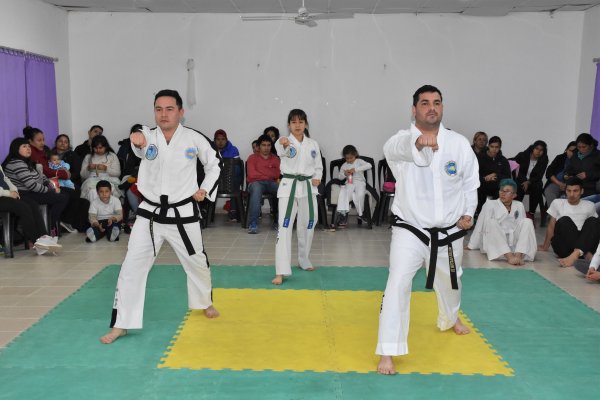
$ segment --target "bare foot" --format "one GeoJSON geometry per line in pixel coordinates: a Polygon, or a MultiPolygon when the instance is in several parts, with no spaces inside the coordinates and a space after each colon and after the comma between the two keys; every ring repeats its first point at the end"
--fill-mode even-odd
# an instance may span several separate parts
{"type": "Polygon", "coordinates": [[[276,275],[274,279],[272,280],[272,284],[277,285],[281,285],[283,282],[283,275],[276,275]]]}
{"type": "Polygon", "coordinates": [[[393,361],[391,356],[386,356],[382,355],[381,357],[380,355],[380,360],[377,368],[377,372],[381,374],[387,375],[391,375],[396,374],[395,365],[394,367],[393,361]]]}
{"type": "Polygon", "coordinates": [[[306,268],[305,271],[315,271],[315,268],[313,267],[308,267],[310,268],[306,268]]]}
{"type": "Polygon", "coordinates": [[[126,329],[118,328],[112,328],[110,332],[103,336],[99,339],[102,343],[106,344],[110,344],[112,343],[121,337],[125,336],[127,335],[127,331],[126,329]]]}
{"type": "Polygon", "coordinates": [[[511,253],[506,253],[505,256],[507,260],[508,264],[513,265],[518,265],[518,261],[515,256],[515,255],[511,253]]]}
{"type": "Polygon", "coordinates": [[[470,331],[468,327],[464,325],[460,319],[461,318],[458,318],[453,328],[456,334],[459,335],[465,335],[470,333],[470,331]]]}
{"type": "Polygon", "coordinates": [[[517,261],[517,264],[514,264],[520,266],[525,265],[524,258],[522,253],[515,253],[515,257],[517,261]]]}
{"type": "Polygon", "coordinates": [[[562,268],[563,267],[569,267],[573,266],[575,262],[578,258],[578,256],[577,252],[573,252],[572,254],[567,257],[558,260],[562,268]]]}
{"type": "Polygon", "coordinates": [[[207,318],[216,318],[220,316],[220,314],[212,305],[210,306],[204,310],[204,313],[207,318]]]}

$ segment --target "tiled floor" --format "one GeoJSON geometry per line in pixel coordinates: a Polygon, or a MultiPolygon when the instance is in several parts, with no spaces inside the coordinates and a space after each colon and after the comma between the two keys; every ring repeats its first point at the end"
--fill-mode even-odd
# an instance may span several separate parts
{"type": "MultiPolygon", "coordinates": [[[[95,244],[84,243],[84,234],[64,234],[60,241],[64,250],[57,256],[37,256],[34,252],[18,249],[14,259],[0,258],[0,348],[4,347],[15,337],[34,323],[57,304],[76,290],[84,283],[107,265],[120,263],[125,255],[128,235],[123,235],[121,241],[113,243],[103,240],[95,244]]],[[[376,227],[372,230],[357,227],[355,220],[351,219],[349,228],[341,231],[328,232],[317,229],[310,258],[315,266],[384,266],[388,264],[390,232],[386,226],[376,227]]],[[[238,225],[226,222],[224,214],[218,214],[216,223],[204,231],[204,243],[211,265],[273,265],[276,231],[265,227],[256,235],[250,235],[238,225]]],[[[600,312],[600,284],[587,283],[583,276],[572,268],[566,269],[560,268],[553,254],[548,252],[538,253],[537,261],[527,264],[524,268],[532,269],[596,310],[600,312]]],[[[463,261],[464,268],[509,268],[506,263],[496,261],[490,262],[477,251],[467,251],[463,261]]],[[[165,244],[157,259],[157,264],[178,264],[178,260],[169,246],[165,244]]],[[[543,240],[544,230],[537,227],[538,242],[543,240]]],[[[264,227],[270,222],[269,217],[265,217],[264,227]]],[[[292,260],[297,259],[294,252],[292,260]]]]}

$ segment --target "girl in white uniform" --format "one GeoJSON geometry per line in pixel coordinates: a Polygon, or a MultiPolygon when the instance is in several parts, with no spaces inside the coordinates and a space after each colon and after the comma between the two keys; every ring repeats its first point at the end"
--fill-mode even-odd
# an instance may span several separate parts
{"type": "Polygon", "coordinates": [[[291,134],[287,137],[281,137],[275,144],[277,152],[281,159],[280,169],[282,174],[282,179],[278,187],[279,210],[279,228],[276,246],[276,276],[271,282],[279,286],[283,281],[283,277],[291,275],[291,242],[294,220],[297,214],[298,258],[299,266],[304,270],[310,271],[315,270],[309,258],[318,210],[316,198],[317,191],[322,175],[322,166],[321,155],[318,143],[309,137],[306,129],[308,125],[306,112],[295,108],[288,115],[288,126],[291,134]]]}
{"type": "Polygon", "coordinates": [[[340,188],[337,204],[338,222],[340,226],[347,226],[347,218],[350,208],[350,201],[352,200],[355,206],[359,219],[363,217],[364,203],[366,192],[366,180],[363,172],[372,168],[371,164],[357,157],[359,156],[357,149],[352,145],[348,145],[343,148],[342,154],[346,162],[341,166],[338,178],[345,181],[345,185],[340,188]]]}

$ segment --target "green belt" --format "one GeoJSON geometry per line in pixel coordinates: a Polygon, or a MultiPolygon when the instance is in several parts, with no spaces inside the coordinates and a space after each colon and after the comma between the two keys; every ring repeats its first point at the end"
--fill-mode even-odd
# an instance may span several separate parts
{"type": "Polygon", "coordinates": [[[288,178],[293,180],[286,211],[283,223],[283,227],[286,228],[289,226],[292,209],[295,196],[296,186],[297,181],[306,181],[307,185],[308,194],[309,214],[309,218],[308,229],[312,229],[314,224],[314,210],[312,198],[312,185],[310,179],[312,178],[309,176],[286,174],[283,174],[283,178],[288,178]]]}

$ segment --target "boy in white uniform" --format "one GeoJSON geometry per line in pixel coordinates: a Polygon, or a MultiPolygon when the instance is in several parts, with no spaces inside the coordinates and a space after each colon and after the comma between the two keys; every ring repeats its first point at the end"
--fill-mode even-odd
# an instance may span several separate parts
{"type": "Polygon", "coordinates": [[[154,104],[155,119],[158,127],[151,130],[146,127],[130,135],[132,149],[141,160],[138,177],[138,189],[145,199],[138,207],[138,217],[132,229],[127,254],[120,271],[114,303],[111,324],[112,330],[100,339],[102,343],[108,344],[125,335],[128,329],[142,329],[145,286],[148,274],[163,242],[168,241],[178,257],[187,275],[188,305],[190,309],[203,309],[207,318],[216,318],[219,314],[212,304],[212,291],[210,271],[206,254],[203,249],[198,202],[208,198],[214,201],[216,194],[221,162],[219,156],[205,136],[180,124],[184,112],[180,95],[175,90],[162,90],[156,94],[154,104]],[[204,181],[199,185],[197,181],[197,161],[203,163],[205,174],[204,181]]]}
{"type": "Polygon", "coordinates": [[[105,180],[101,180],[96,185],[96,191],[98,196],[90,203],[89,211],[88,215],[90,226],[86,231],[87,236],[86,241],[91,242],[95,242],[101,238],[106,236],[109,241],[118,241],[120,230],[120,223],[123,219],[122,205],[116,197],[112,195],[112,188],[111,183],[105,180]]]}
{"type": "Polygon", "coordinates": [[[413,96],[413,114],[415,121],[408,130],[401,130],[384,144],[384,154],[397,181],[392,211],[396,218],[392,233],[390,252],[390,270],[380,313],[378,342],[375,354],[381,355],[377,370],[382,374],[395,374],[392,356],[408,354],[407,336],[410,318],[410,302],[412,278],[424,264],[428,270],[427,287],[434,287],[437,297],[439,311],[437,325],[442,331],[452,328],[459,335],[470,333],[458,317],[461,295],[460,277],[463,247],[462,239],[472,224],[472,218],[477,205],[477,189],[479,185],[478,163],[467,139],[461,135],[447,129],[441,124],[443,109],[441,92],[433,86],[427,85],[418,89],[413,96]]]}
{"type": "Polygon", "coordinates": [[[350,208],[350,200],[353,200],[359,219],[361,219],[364,209],[364,203],[366,192],[366,180],[363,172],[372,168],[371,164],[359,158],[357,149],[352,145],[348,145],[343,148],[342,154],[346,162],[341,166],[338,178],[341,180],[345,179],[345,183],[340,189],[337,202],[338,224],[344,228],[347,224],[347,218],[350,208]]]}
{"type": "Polygon", "coordinates": [[[498,199],[489,199],[484,203],[467,248],[472,250],[480,249],[482,253],[487,253],[488,260],[495,260],[504,256],[510,265],[523,265],[525,261],[533,261],[537,250],[536,238],[532,220],[526,217],[526,213],[523,204],[516,200],[517,184],[513,179],[502,179],[499,184],[500,190],[498,199]]]}

